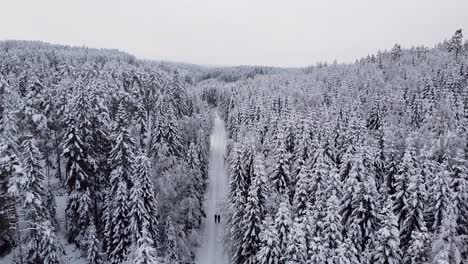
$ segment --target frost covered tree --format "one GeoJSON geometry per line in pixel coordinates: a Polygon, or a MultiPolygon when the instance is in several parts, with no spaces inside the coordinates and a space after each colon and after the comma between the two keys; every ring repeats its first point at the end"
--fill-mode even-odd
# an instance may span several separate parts
{"type": "Polygon", "coordinates": [[[305,263],[307,258],[307,250],[305,236],[303,228],[303,224],[298,222],[294,222],[292,226],[288,238],[288,244],[285,257],[282,259],[288,264],[296,264],[305,263]]]}
{"type": "Polygon", "coordinates": [[[289,194],[290,186],[290,174],[289,155],[286,149],[285,145],[283,132],[279,130],[275,144],[275,149],[272,150],[272,155],[270,161],[269,170],[268,175],[274,191],[279,195],[289,194]]]}
{"type": "Polygon", "coordinates": [[[105,214],[104,247],[110,262],[114,264],[122,263],[128,255],[130,248],[132,239],[130,233],[130,191],[133,186],[134,162],[135,158],[134,149],[134,142],[127,128],[125,109],[121,103],[118,109],[118,118],[115,126],[113,138],[113,148],[110,154],[109,163],[112,169],[110,181],[110,189],[108,194],[105,214]]]}
{"type": "Polygon", "coordinates": [[[437,232],[441,225],[444,218],[447,213],[448,208],[451,203],[452,195],[451,190],[449,185],[450,175],[448,162],[444,160],[444,163],[440,166],[440,170],[434,174],[434,178],[432,180],[430,191],[431,197],[428,210],[430,217],[430,222],[429,222],[431,229],[435,232],[437,232]]]}
{"type": "Polygon", "coordinates": [[[455,56],[455,59],[457,59],[459,54],[460,53],[462,49],[462,45],[463,39],[462,29],[458,29],[452,37],[450,41],[449,42],[448,50],[451,52],[454,52],[455,56]]]}
{"type": "Polygon", "coordinates": [[[302,165],[299,173],[297,177],[297,181],[293,201],[293,208],[295,213],[295,217],[301,220],[305,217],[307,206],[308,208],[311,195],[311,178],[310,171],[306,165],[302,165]]]}
{"type": "Polygon", "coordinates": [[[372,255],[373,263],[390,264],[397,264],[402,263],[402,253],[400,249],[400,233],[398,229],[398,224],[397,217],[393,214],[391,203],[387,203],[382,210],[381,214],[382,220],[381,226],[377,232],[376,237],[376,246],[372,255]]]}
{"type": "Polygon", "coordinates": [[[290,211],[289,199],[287,197],[283,197],[283,200],[280,205],[277,213],[275,219],[275,225],[276,231],[278,235],[278,239],[279,251],[281,255],[285,255],[288,246],[288,242],[289,234],[291,231],[292,225],[292,221],[290,211]]]}
{"type": "Polygon", "coordinates": [[[263,223],[262,231],[259,235],[260,241],[261,241],[260,248],[256,255],[257,263],[262,264],[276,264],[280,263],[280,259],[282,255],[280,248],[278,234],[276,230],[274,222],[271,217],[266,217],[263,223]]]}
{"type": "Polygon", "coordinates": [[[464,241],[462,237],[457,234],[457,229],[456,216],[452,205],[447,210],[447,212],[444,217],[436,238],[433,242],[432,247],[432,254],[433,256],[432,263],[437,263],[460,264],[464,262],[462,255],[466,250],[466,241],[464,241]]]}
{"type": "MultiPolygon", "coordinates": [[[[394,201],[394,211],[398,218],[399,227],[403,227],[403,222],[407,217],[409,207],[408,202],[410,194],[408,189],[410,184],[411,177],[419,173],[418,168],[416,157],[416,151],[411,140],[412,139],[407,139],[407,143],[404,155],[402,161],[398,167],[395,185],[395,193],[392,197],[394,201]]],[[[414,182],[414,188],[419,188],[419,186],[416,186],[417,182],[414,182]]]]}
{"type": "Polygon", "coordinates": [[[156,241],[158,228],[157,215],[157,207],[154,188],[149,169],[150,169],[150,164],[148,158],[145,156],[141,155],[136,157],[134,165],[133,186],[130,190],[130,211],[129,215],[130,219],[130,227],[134,242],[138,242],[143,234],[143,227],[146,227],[147,236],[153,241],[156,241]]]}
{"type": "Polygon", "coordinates": [[[135,255],[131,263],[140,264],[159,264],[165,263],[161,259],[157,254],[156,249],[154,246],[155,242],[150,238],[150,232],[145,225],[142,229],[142,234],[137,241],[137,245],[135,255]]]}
{"type": "Polygon", "coordinates": [[[66,136],[64,147],[63,156],[67,159],[66,170],[68,176],[66,182],[68,193],[66,212],[69,223],[67,226],[68,241],[82,245],[88,239],[83,235],[93,220],[90,218],[92,206],[89,194],[90,182],[88,157],[86,153],[87,149],[82,140],[78,128],[72,123],[70,123],[66,136]],[[85,192],[89,192],[87,194],[89,199],[81,199],[85,192]],[[81,204],[81,202],[85,202],[87,204],[81,204]]]}
{"type": "Polygon", "coordinates": [[[410,177],[407,189],[409,194],[405,206],[401,209],[405,213],[404,217],[401,222],[400,231],[401,235],[400,238],[401,246],[406,256],[406,250],[411,239],[413,232],[421,232],[426,229],[426,223],[424,219],[424,213],[426,212],[427,196],[425,185],[425,183],[421,174],[420,170],[416,170],[408,177],[410,177]]]}
{"type": "Polygon", "coordinates": [[[259,237],[263,213],[260,204],[259,189],[261,181],[255,179],[249,189],[247,200],[245,208],[245,213],[241,225],[242,229],[245,230],[241,243],[242,251],[242,259],[244,259],[242,263],[256,263],[255,258],[258,251],[260,242],[259,237]]]}
{"type": "Polygon", "coordinates": [[[43,184],[45,177],[42,171],[41,162],[42,158],[35,141],[31,136],[28,136],[21,145],[23,159],[21,163],[22,168],[11,180],[11,185],[8,192],[15,196],[21,203],[19,211],[20,220],[28,225],[25,230],[27,234],[25,238],[26,246],[25,255],[19,258],[24,258],[25,262],[33,264],[38,263],[58,264],[63,263],[63,248],[55,234],[55,230],[51,223],[49,214],[42,199],[45,196],[43,184]]]}
{"type": "Polygon", "coordinates": [[[450,187],[454,196],[453,200],[455,213],[457,217],[458,230],[459,234],[468,235],[468,173],[467,162],[463,158],[463,153],[460,149],[456,153],[451,170],[451,180],[450,187]]]}
{"type": "Polygon", "coordinates": [[[419,231],[416,230],[411,233],[411,239],[409,244],[404,255],[403,263],[415,264],[422,263],[427,263],[429,260],[429,254],[431,241],[430,240],[430,236],[426,228],[424,227],[419,231]]]}

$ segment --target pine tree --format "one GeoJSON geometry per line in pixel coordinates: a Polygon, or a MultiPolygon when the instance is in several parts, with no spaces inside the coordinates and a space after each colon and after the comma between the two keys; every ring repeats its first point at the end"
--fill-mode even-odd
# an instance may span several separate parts
{"type": "Polygon", "coordinates": [[[293,201],[293,207],[295,212],[295,216],[301,220],[304,218],[309,201],[312,193],[310,189],[311,187],[311,178],[310,171],[306,165],[302,165],[302,168],[301,168],[297,178],[298,178],[296,185],[293,201]]]}
{"type": "Polygon", "coordinates": [[[407,217],[408,212],[407,210],[411,207],[407,204],[410,196],[408,189],[410,182],[411,177],[419,173],[417,165],[415,148],[409,138],[407,141],[407,146],[401,163],[398,167],[398,172],[396,177],[395,188],[395,193],[392,197],[394,201],[394,211],[398,218],[399,227],[403,227],[403,222],[407,217]]]}
{"type": "Polygon", "coordinates": [[[230,196],[229,200],[230,212],[230,217],[229,221],[230,225],[230,241],[233,253],[233,263],[243,263],[242,246],[242,242],[244,235],[242,223],[243,223],[243,213],[245,209],[247,201],[248,189],[245,170],[243,162],[243,150],[242,146],[238,145],[234,147],[230,160],[230,196]]]}
{"type": "Polygon", "coordinates": [[[110,154],[109,163],[112,170],[110,181],[110,189],[108,193],[105,215],[106,220],[104,234],[104,247],[109,259],[110,263],[115,264],[122,263],[126,258],[129,252],[131,244],[130,227],[130,191],[133,186],[134,162],[134,143],[127,128],[127,120],[124,107],[121,102],[118,109],[117,121],[114,129],[113,142],[113,148],[110,154]]]}
{"type": "Polygon", "coordinates": [[[179,75],[178,71],[174,71],[174,74],[172,80],[171,86],[172,90],[171,94],[173,98],[173,106],[175,110],[177,118],[179,118],[184,115],[188,114],[187,96],[187,92],[185,87],[181,81],[180,75],[179,75]]]}
{"type": "Polygon", "coordinates": [[[421,174],[419,170],[414,171],[415,174],[410,175],[409,183],[407,188],[409,195],[407,202],[403,209],[406,213],[400,227],[401,237],[400,236],[401,247],[406,256],[406,249],[410,241],[412,236],[412,232],[420,232],[426,228],[426,224],[424,220],[425,205],[427,201],[425,184],[421,174]]]}
{"type": "Polygon", "coordinates": [[[63,262],[62,257],[64,252],[62,246],[54,233],[54,229],[50,221],[49,213],[42,199],[45,194],[43,184],[45,177],[42,172],[41,161],[42,157],[37,147],[36,142],[31,136],[27,136],[21,146],[23,159],[21,164],[22,168],[11,180],[11,185],[8,192],[18,198],[16,200],[22,202],[19,213],[21,221],[27,223],[27,234],[26,239],[27,243],[25,255],[27,264],[44,263],[59,264],[63,262]]]}
{"type": "Polygon", "coordinates": [[[322,241],[327,259],[332,259],[337,257],[336,252],[340,248],[342,241],[343,243],[341,217],[339,213],[339,200],[333,192],[329,198],[328,198],[326,206],[326,214],[322,221],[323,221],[323,230],[321,234],[322,241]]]}
{"type": "Polygon", "coordinates": [[[184,149],[182,144],[182,140],[176,115],[171,107],[168,107],[166,116],[163,116],[164,120],[163,125],[163,143],[167,145],[168,149],[167,154],[171,156],[178,157],[183,157],[184,153],[184,149]]]}
{"type": "Polygon", "coordinates": [[[259,236],[261,243],[260,249],[257,253],[256,260],[257,258],[257,263],[262,264],[279,264],[281,256],[280,247],[278,243],[279,240],[274,223],[271,217],[266,217],[263,223],[263,227],[261,232],[259,236]]]}
{"type": "Polygon", "coordinates": [[[261,183],[261,181],[255,179],[250,187],[244,212],[244,216],[240,227],[245,230],[241,244],[242,250],[242,255],[243,263],[247,263],[252,264],[256,262],[255,257],[259,249],[259,243],[260,245],[259,236],[260,230],[262,217],[264,212],[261,211],[260,202],[259,192],[258,190],[260,186],[257,185],[261,183]]]}
{"type": "Polygon", "coordinates": [[[87,242],[88,240],[87,249],[87,259],[89,264],[99,264],[103,263],[101,254],[99,246],[99,242],[98,238],[94,224],[92,224],[88,227],[87,234],[87,242]]]}
{"type": "Polygon", "coordinates": [[[292,226],[289,201],[287,197],[283,197],[283,200],[280,205],[275,219],[275,226],[278,237],[279,252],[282,255],[286,254],[288,243],[288,239],[292,226]]]}
{"type": "Polygon", "coordinates": [[[280,131],[277,136],[278,138],[275,143],[275,149],[273,150],[269,171],[269,178],[275,192],[280,195],[288,194],[289,196],[290,179],[289,156],[286,150],[282,132],[280,131]]]}
{"type": "Polygon", "coordinates": [[[187,248],[184,247],[183,241],[184,237],[182,233],[170,217],[166,220],[165,235],[165,263],[178,264],[183,263],[187,258],[189,253],[187,248]]]}
{"type": "Polygon", "coordinates": [[[157,221],[157,214],[155,194],[153,184],[150,177],[149,167],[150,167],[148,158],[142,155],[135,158],[134,179],[133,178],[134,184],[130,191],[130,228],[132,232],[134,242],[139,241],[142,235],[143,227],[146,226],[149,237],[152,241],[156,241],[157,221]]]}
{"type": "Polygon", "coordinates": [[[90,186],[89,182],[90,180],[88,174],[89,170],[87,161],[87,157],[85,153],[86,147],[83,142],[76,126],[71,122],[68,129],[64,146],[65,147],[62,155],[67,158],[66,169],[68,177],[66,182],[68,194],[66,212],[67,218],[70,224],[67,225],[67,233],[69,242],[74,242],[79,245],[84,242],[82,240],[88,239],[83,235],[91,222],[90,216],[92,212],[80,212],[79,209],[91,210],[93,204],[81,204],[80,201],[91,202],[90,200],[85,200],[81,199],[83,194],[90,186]]]}
{"type": "Polygon", "coordinates": [[[451,181],[450,187],[454,196],[454,206],[455,214],[457,215],[458,231],[460,235],[468,235],[468,172],[467,163],[464,159],[462,150],[461,149],[456,152],[455,160],[454,159],[451,171],[452,180],[451,181]]]}
{"type": "Polygon", "coordinates": [[[449,43],[449,47],[448,48],[449,52],[454,52],[455,54],[455,59],[457,59],[460,52],[461,52],[462,48],[463,35],[462,34],[462,29],[458,29],[452,37],[449,43]]]}
{"type": "Polygon", "coordinates": [[[149,231],[145,225],[142,230],[142,234],[137,242],[137,246],[135,254],[135,258],[133,259],[133,263],[138,264],[158,264],[163,263],[159,257],[158,258],[156,250],[154,246],[155,242],[150,238],[151,235],[149,231]]]}
{"type": "Polygon", "coordinates": [[[284,256],[285,263],[290,264],[301,264],[306,262],[307,256],[307,252],[305,236],[303,229],[303,223],[295,222],[292,226],[288,238],[288,244],[285,257],[284,256]]]}
{"type": "Polygon", "coordinates": [[[319,149],[317,152],[317,158],[315,163],[311,171],[311,175],[310,194],[309,198],[313,206],[320,210],[319,208],[325,206],[326,200],[327,200],[326,191],[327,186],[326,180],[328,179],[329,173],[333,170],[331,165],[331,161],[326,155],[323,149],[319,149]]]}
{"type": "Polygon", "coordinates": [[[443,219],[447,213],[447,209],[451,203],[452,196],[451,191],[449,184],[450,176],[449,168],[447,160],[445,160],[441,167],[440,171],[435,174],[431,184],[431,188],[430,191],[431,195],[430,204],[428,209],[430,216],[431,231],[437,232],[439,228],[442,224],[443,219]]]}
{"type": "Polygon", "coordinates": [[[459,264],[463,263],[462,254],[466,248],[466,243],[457,233],[457,229],[456,216],[452,205],[447,210],[446,214],[443,216],[443,220],[439,230],[437,233],[437,237],[432,246],[433,263],[438,263],[459,264]]]}
{"type": "Polygon", "coordinates": [[[375,241],[375,234],[378,222],[377,209],[378,194],[374,180],[367,169],[363,165],[363,159],[364,155],[362,153],[366,150],[361,149],[361,153],[355,161],[351,170],[350,178],[356,178],[361,179],[357,186],[356,191],[352,196],[351,205],[351,213],[348,220],[349,225],[347,235],[355,244],[356,249],[360,252],[362,252],[367,248],[372,245],[373,241],[375,241]]]}
{"type": "Polygon", "coordinates": [[[110,263],[115,264],[122,263],[130,252],[131,240],[131,236],[129,228],[129,212],[130,210],[128,202],[128,187],[124,181],[119,181],[115,196],[112,201],[111,204],[112,211],[110,211],[111,217],[111,222],[106,224],[106,230],[110,230],[107,235],[106,239],[108,240],[107,245],[107,254],[110,263]]]}
{"type": "Polygon", "coordinates": [[[408,264],[412,264],[427,263],[429,259],[429,246],[431,242],[430,239],[430,235],[424,226],[420,231],[416,230],[412,232],[410,242],[407,248],[404,256],[403,263],[408,264]]]}
{"type": "Polygon", "coordinates": [[[401,259],[402,255],[400,248],[400,233],[398,229],[398,224],[397,217],[393,214],[392,209],[391,203],[388,203],[382,210],[381,214],[382,216],[382,224],[376,235],[376,247],[374,250],[372,258],[374,262],[372,263],[389,264],[397,264],[401,263],[401,259]]]}

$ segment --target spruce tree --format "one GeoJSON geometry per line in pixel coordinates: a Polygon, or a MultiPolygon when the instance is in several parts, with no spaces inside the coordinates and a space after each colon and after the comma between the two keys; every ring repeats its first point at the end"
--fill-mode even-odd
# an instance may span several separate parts
{"type": "Polygon", "coordinates": [[[86,153],[87,149],[82,140],[78,129],[71,120],[66,135],[66,140],[64,146],[63,156],[67,159],[66,168],[68,177],[66,182],[68,194],[66,212],[67,218],[69,222],[67,226],[67,235],[69,242],[75,242],[78,246],[82,245],[87,239],[84,235],[92,220],[90,218],[92,205],[90,200],[85,200],[81,199],[85,191],[89,190],[90,185],[88,157],[86,153]],[[88,204],[81,204],[80,201],[88,202],[88,204]],[[89,210],[86,212],[80,212],[80,210],[89,210]]]}
{"type": "Polygon", "coordinates": [[[451,180],[450,187],[452,192],[454,196],[454,206],[455,214],[457,215],[458,231],[460,235],[468,235],[468,172],[467,163],[464,159],[462,150],[460,148],[456,153],[451,170],[451,180]]]}
{"type": "Polygon", "coordinates": [[[288,264],[301,264],[306,262],[307,258],[307,252],[305,236],[303,229],[303,224],[299,222],[295,222],[292,226],[288,238],[288,245],[286,250],[286,254],[283,259],[288,264]]]}
{"type": "Polygon", "coordinates": [[[457,230],[456,216],[454,212],[453,206],[449,206],[444,216],[440,227],[438,230],[436,238],[433,242],[432,247],[432,254],[433,258],[432,262],[435,263],[461,264],[464,261],[462,255],[466,249],[466,243],[461,236],[458,235],[457,230]]]}
{"type": "Polygon", "coordinates": [[[450,204],[451,204],[452,196],[451,190],[449,185],[450,175],[448,162],[446,159],[443,164],[440,166],[440,170],[435,174],[432,180],[431,186],[430,190],[431,196],[430,202],[428,210],[430,217],[430,227],[434,232],[438,232],[438,230],[441,226],[444,218],[447,213],[447,210],[450,204]]]}
{"type": "Polygon", "coordinates": [[[152,241],[156,241],[157,229],[158,229],[157,218],[157,206],[153,184],[149,170],[150,166],[148,158],[146,156],[140,155],[135,160],[133,182],[133,186],[130,190],[130,228],[132,232],[134,242],[138,242],[141,237],[143,232],[143,227],[146,226],[149,237],[152,241]]]}
{"type": "Polygon", "coordinates": [[[302,220],[305,216],[307,207],[311,196],[311,178],[310,171],[306,165],[302,165],[302,168],[301,168],[297,178],[298,178],[296,185],[293,201],[293,206],[296,217],[302,220]]]}
{"type": "Polygon", "coordinates": [[[429,252],[431,241],[430,235],[427,230],[424,226],[420,231],[416,230],[412,232],[410,241],[403,258],[403,263],[408,264],[412,264],[427,263],[429,260],[429,252]]]}
{"type": "Polygon", "coordinates": [[[409,196],[406,204],[402,210],[406,213],[403,219],[400,227],[401,237],[400,236],[401,248],[403,249],[403,253],[406,255],[406,249],[410,242],[412,236],[412,232],[420,232],[426,228],[426,224],[424,220],[424,213],[426,210],[425,206],[427,202],[427,197],[425,184],[419,169],[414,171],[415,174],[410,175],[408,190],[409,196]]]}
{"type": "Polygon", "coordinates": [[[289,195],[290,178],[289,155],[285,147],[284,136],[281,130],[277,136],[278,137],[275,143],[275,147],[272,151],[272,156],[270,162],[269,174],[269,178],[275,192],[280,196],[285,194],[289,195]]]}
{"type": "Polygon", "coordinates": [[[287,197],[283,196],[283,200],[280,205],[275,219],[275,225],[276,231],[278,235],[278,240],[279,250],[280,254],[284,256],[286,252],[288,244],[288,239],[292,226],[292,222],[291,218],[289,201],[287,197]]]}
{"type": "Polygon", "coordinates": [[[242,254],[243,263],[255,263],[255,257],[259,249],[259,236],[263,212],[260,206],[259,187],[260,181],[254,179],[252,184],[249,189],[246,205],[244,210],[244,214],[242,222],[240,227],[244,230],[244,234],[241,242],[242,254]]]}
{"type": "Polygon", "coordinates": [[[263,227],[261,232],[259,236],[261,242],[259,251],[257,253],[256,257],[257,263],[262,264],[279,264],[282,253],[280,252],[280,248],[278,234],[276,230],[275,225],[271,217],[266,217],[263,223],[263,227]]]}
{"type": "Polygon", "coordinates": [[[130,225],[130,191],[133,186],[134,162],[134,142],[127,128],[127,120],[125,110],[121,102],[118,109],[117,119],[114,130],[113,141],[113,148],[110,154],[109,161],[110,168],[112,169],[110,181],[110,189],[108,193],[105,215],[104,247],[109,259],[110,263],[115,264],[121,263],[126,258],[131,246],[130,225]]]}
{"type": "Polygon", "coordinates": [[[407,144],[406,149],[401,163],[398,167],[398,172],[396,177],[395,188],[395,193],[392,197],[394,201],[394,211],[398,218],[399,227],[401,228],[403,226],[403,222],[407,217],[409,207],[408,202],[410,195],[408,189],[410,182],[411,177],[419,173],[417,165],[416,156],[416,151],[410,138],[407,138],[407,144]]]}
{"type": "Polygon", "coordinates": [[[17,201],[23,202],[18,213],[21,221],[27,223],[26,232],[26,239],[27,243],[25,255],[25,260],[27,264],[45,263],[58,264],[63,263],[63,256],[64,252],[62,246],[59,241],[54,232],[54,228],[51,223],[49,213],[42,199],[45,195],[43,184],[45,177],[42,171],[41,162],[42,157],[37,147],[36,142],[31,136],[27,136],[21,145],[23,159],[21,163],[22,168],[11,180],[11,184],[9,188],[9,193],[17,197],[17,201]]]}
{"type": "Polygon", "coordinates": [[[377,232],[376,237],[376,246],[373,253],[372,258],[374,263],[385,264],[397,264],[402,263],[402,254],[400,248],[400,233],[398,229],[398,224],[397,217],[393,214],[391,203],[387,203],[382,210],[381,214],[382,220],[381,226],[377,232]]]}

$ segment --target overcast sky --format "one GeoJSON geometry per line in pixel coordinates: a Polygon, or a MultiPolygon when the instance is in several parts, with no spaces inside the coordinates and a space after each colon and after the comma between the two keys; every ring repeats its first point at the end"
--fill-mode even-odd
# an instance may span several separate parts
{"type": "Polygon", "coordinates": [[[278,1],[274,0],[119,0],[2,0],[0,6],[0,39],[40,40],[55,43],[103,48],[115,48],[132,53],[139,58],[156,59],[211,65],[240,65],[303,66],[323,61],[349,62],[380,49],[388,49],[398,42],[405,47],[422,44],[431,47],[438,42],[450,37],[456,29],[463,28],[468,38],[468,0],[323,0],[319,1],[307,0],[278,1]]]}

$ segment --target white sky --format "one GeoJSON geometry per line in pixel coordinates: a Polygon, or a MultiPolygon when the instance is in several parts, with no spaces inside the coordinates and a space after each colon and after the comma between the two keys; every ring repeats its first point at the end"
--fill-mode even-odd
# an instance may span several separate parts
{"type": "Polygon", "coordinates": [[[417,45],[431,46],[449,37],[459,28],[463,28],[468,39],[468,0],[292,0],[286,1],[264,0],[57,0],[0,0],[0,39],[40,40],[55,43],[103,48],[115,48],[129,52],[140,58],[165,60],[212,65],[244,65],[303,66],[322,61],[350,62],[381,49],[390,49],[396,42],[406,47],[417,45]]]}

